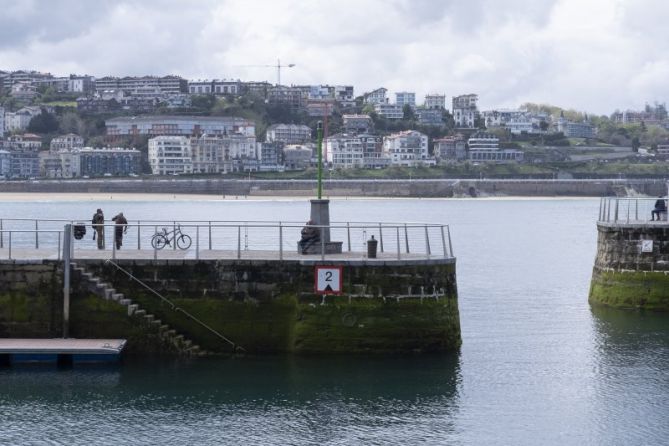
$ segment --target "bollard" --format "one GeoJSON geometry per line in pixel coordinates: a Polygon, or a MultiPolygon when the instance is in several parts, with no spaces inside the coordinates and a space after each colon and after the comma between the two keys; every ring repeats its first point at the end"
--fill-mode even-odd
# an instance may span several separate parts
{"type": "Polygon", "coordinates": [[[367,241],[367,254],[368,258],[376,258],[377,256],[377,248],[378,242],[374,237],[374,235],[371,235],[371,239],[367,241]]]}

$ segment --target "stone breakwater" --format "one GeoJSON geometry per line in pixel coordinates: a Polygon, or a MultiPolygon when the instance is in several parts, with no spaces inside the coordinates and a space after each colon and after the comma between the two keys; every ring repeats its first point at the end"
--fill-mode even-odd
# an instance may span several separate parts
{"type": "Polygon", "coordinates": [[[597,224],[598,232],[597,253],[591,283],[589,298],[590,303],[620,308],[669,311],[669,225],[604,223],[597,224]]]}
{"type": "MultiPolygon", "coordinates": [[[[341,262],[344,294],[323,296],[314,292],[314,262],[269,260],[240,260],[118,261],[124,269],[174,303],[172,307],[112,265],[98,261],[78,261],[88,272],[110,284],[143,309],[210,353],[229,354],[230,346],[183,314],[187,312],[230,339],[249,353],[327,353],[410,353],[452,351],[460,346],[461,340],[454,259],[432,259],[422,261],[364,262],[341,262]]],[[[62,326],[62,263],[49,261],[0,261],[0,337],[58,337],[62,326]]],[[[130,315],[125,306],[92,293],[81,276],[74,274],[70,319],[70,336],[80,338],[128,338],[127,352],[138,354],[156,353],[173,354],[173,349],[135,314],[130,315]]]]}
{"type": "MultiPolygon", "coordinates": [[[[568,196],[575,197],[598,196],[632,196],[636,195],[655,196],[666,193],[666,182],[662,180],[615,180],[498,180],[451,179],[405,180],[324,180],[324,194],[329,197],[380,197],[435,198],[501,196],[568,196]]],[[[0,183],[0,191],[12,193],[141,193],[172,194],[196,194],[228,196],[313,196],[316,185],[316,180],[238,180],[219,178],[198,179],[180,178],[151,178],[147,179],[91,179],[6,181],[0,183]]]]}

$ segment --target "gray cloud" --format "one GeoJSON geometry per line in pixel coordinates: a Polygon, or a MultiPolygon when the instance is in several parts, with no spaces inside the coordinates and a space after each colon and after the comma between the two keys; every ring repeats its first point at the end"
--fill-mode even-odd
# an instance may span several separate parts
{"type": "Polygon", "coordinates": [[[98,75],[178,74],[191,78],[235,78],[276,81],[276,70],[270,67],[280,58],[283,63],[296,63],[296,67],[282,71],[282,82],[300,84],[333,83],[355,84],[357,94],[383,85],[392,91],[414,90],[419,98],[427,92],[442,92],[450,96],[465,93],[479,93],[482,107],[515,107],[526,101],[543,102],[606,114],[617,108],[638,107],[655,100],[666,101],[665,80],[669,74],[669,32],[662,21],[669,13],[669,5],[662,0],[505,0],[340,0],[336,2],[305,2],[301,0],[201,0],[193,4],[174,0],[78,1],[74,0],[30,1],[0,0],[0,69],[32,68],[59,74],[74,72],[98,75]]]}

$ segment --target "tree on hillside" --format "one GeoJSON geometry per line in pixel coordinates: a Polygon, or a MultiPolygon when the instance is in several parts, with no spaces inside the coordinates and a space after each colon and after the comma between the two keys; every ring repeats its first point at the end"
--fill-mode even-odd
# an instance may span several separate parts
{"type": "Polygon", "coordinates": [[[44,109],[43,108],[41,114],[33,117],[29,123],[27,130],[30,132],[43,134],[57,132],[59,127],[59,123],[55,116],[44,109]]]}
{"type": "Polygon", "coordinates": [[[413,109],[409,104],[405,104],[403,107],[403,120],[408,121],[413,121],[417,118],[413,109]]]}
{"type": "Polygon", "coordinates": [[[86,128],[84,121],[80,118],[78,114],[74,112],[66,112],[58,117],[59,123],[59,129],[61,133],[74,133],[82,136],[85,132],[86,128]]]}

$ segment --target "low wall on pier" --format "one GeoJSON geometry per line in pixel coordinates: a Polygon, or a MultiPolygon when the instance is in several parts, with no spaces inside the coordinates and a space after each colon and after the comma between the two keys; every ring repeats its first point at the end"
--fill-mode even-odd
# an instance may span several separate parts
{"type": "Polygon", "coordinates": [[[591,303],[621,308],[669,311],[669,224],[628,224],[599,222],[597,251],[591,284],[589,299],[591,303]]]}

